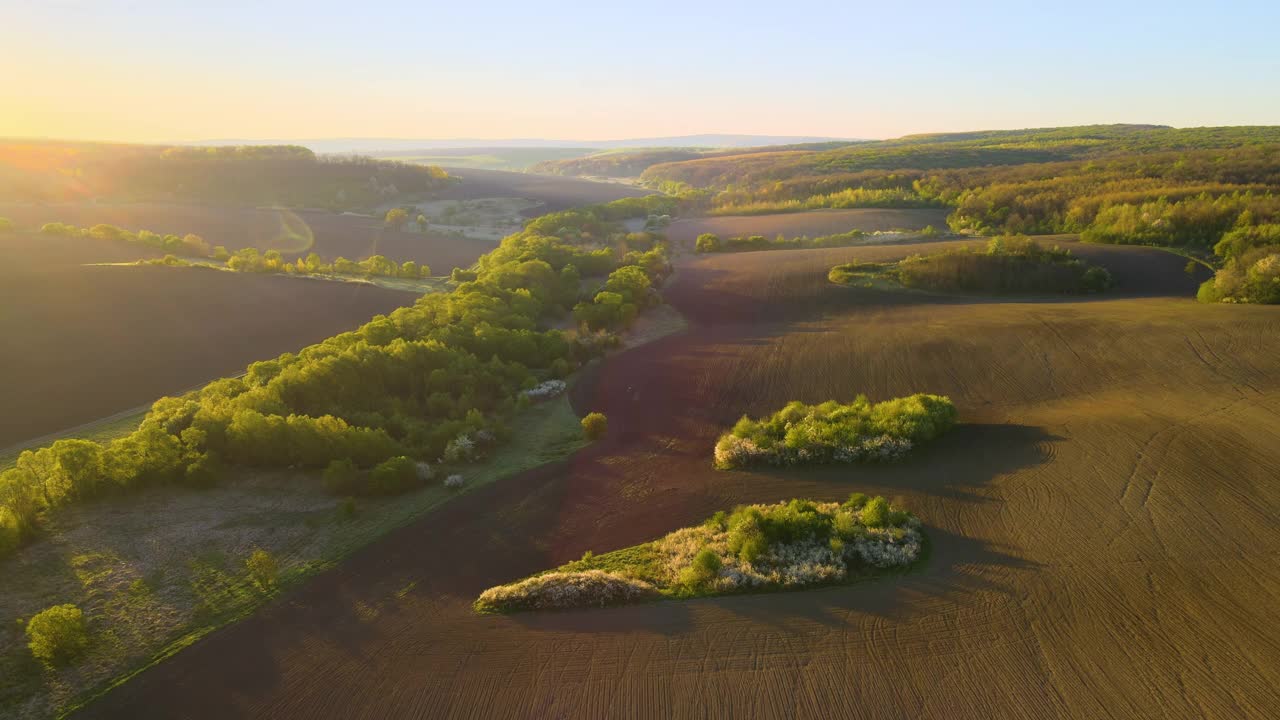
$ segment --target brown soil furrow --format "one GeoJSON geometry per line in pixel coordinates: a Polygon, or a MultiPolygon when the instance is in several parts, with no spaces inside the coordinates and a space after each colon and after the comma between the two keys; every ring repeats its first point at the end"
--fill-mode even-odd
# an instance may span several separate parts
{"type": "Polygon", "coordinates": [[[251,618],[198,644],[88,707],[89,717],[857,717],[862,718],[1263,717],[1280,702],[1280,562],[1280,486],[1273,481],[1280,459],[1279,315],[1273,307],[1203,307],[1190,300],[1178,257],[1139,248],[1081,248],[1127,280],[1119,293],[1089,298],[1015,301],[853,291],[824,282],[830,264],[910,252],[910,248],[859,248],[687,258],[667,296],[692,322],[689,331],[614,356],[575,391],[575,408],[606,411],[613,427],[608,437],[563,463],[475,490],[376,544],[251,618]],[[813,590],[545,614],[477,617],[468,605],[480,590],[594,551],[614,550],[690,524],[727,505],[803,496],[835,500],[854,490],[897,496],[926,521],[933,552],[922,568],[898,577],[813,590]],[[949,393],[962,411],[963,425],[903,462],[891,465],[715,472],[708,461],[716,435],[743,413],[764,414],[791,400],[881,398],[919,391],[949,393]],[[417,584],[402,603],[386,599],[410,580],[417,584]]]}

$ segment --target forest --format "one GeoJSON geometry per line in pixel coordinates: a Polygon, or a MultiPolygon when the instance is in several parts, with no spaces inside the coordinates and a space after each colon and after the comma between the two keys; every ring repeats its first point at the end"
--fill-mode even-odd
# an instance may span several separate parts
{"type": "MultiPolygon", "coordinates": [[[[952,207],[948,222],[952,232],[982,235],[1079,233],[1085,242],[1156,245],[1191,254],[1217,271],[1198,296],[1206,302],[1275,302],[1280,249],[1271,228],[1280,222],[1280,127],[1171,128],[1152,126],[1117,125],[913,136],[811,152],[760,152],[653,165],[644,171],[643,180],[651,186],[680,189],[682,211],[714,215],[771,213],[854,207],[952,207]],[[1233,241],[1215,251],[1230,232],[1233,241]]],[[[720,249],[764,244],[758,242],[719,243],[720,249]]]]}
{"type": "Polygon", "coordinates": [[[39,535],[43,517],[60,507],[161,484],[203,486],[219,481],[228,467],[323,468],[336,477],[347,464],[361,472],[359,480],[340,483],[341,492],[381,494],[406,490],[425,478],[405,473],[405,463],[471,460],[505,437],[507,421],[531,400],[523,392],[550,378],[562,378],[615,343],[611,331],[623,329],[643,306],[658,302],[656,288],[670,271],[663,237],[647,233],[626,233],[616,221],[660,206],[660,202],[638,199],[547,215],[502,242],[446,293],[426,294],[414,304],[297,352],[249,365],[244,376],[214,381],[191,394],[159,399],[134,433],[105,445],[83,440],[60,440],[47,447],[22,452],[13,468],[0,473],[0,555],[39,535]],[[579,332],[542,329],[571,311],[583,324],[579,332]]]}
{"type": "Polygon", "coordinates": [[[336,210],[369,209],[407,193],[421,193],[445,187],[453,181],[442,168],[352,156],[318,156],[307,148],[296,146],[244,146],[202,147],[32,141],[0,141],[0,200],[28,202],[63,202],[90,200],[119,202],[174,201],[226,205],[241,204],[323,208],[336,210]]]}

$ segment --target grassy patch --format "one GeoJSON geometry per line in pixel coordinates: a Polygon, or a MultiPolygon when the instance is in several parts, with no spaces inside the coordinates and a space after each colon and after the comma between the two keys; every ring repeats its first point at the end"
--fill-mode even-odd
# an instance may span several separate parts
{"type": "MultiPolygon", "coordinates": [[[[33,718],[67,714],[217,629],[246,616],[283,591],[328,568],[356,550],[427,513],[461,493],[549,462],[562,459],[585,444],[577,416],[565,395],[527,408],[511,422],[511,439],[484,460],[449,468],[467,481],[454,491],[438,482],[399,497],[351,500],[324,495],[319,478],[308,473],[243,471],[246,477],[232,478],[206,491],[162,487],[126,498],[113,498],[64,509],[53,517],[45,534],[18,554],[0,562],[5,588],[0,600],[0,717],[33,718]],[[46,607],[71,602],[83,608],[91,641],[81,660],[64,668],[48,670],[32,659],[18,623],[46,607]],[[255,581],[245,563],[258,547],[279,560],[279,575],[268,587],[255,581]]],[[[406,585],[397,596],[407,596],[413,585],[406,585]]]]}

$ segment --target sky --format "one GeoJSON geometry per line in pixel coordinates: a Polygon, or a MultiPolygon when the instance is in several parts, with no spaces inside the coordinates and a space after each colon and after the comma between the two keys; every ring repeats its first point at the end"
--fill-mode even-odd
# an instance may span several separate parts
{"type": "Polygon", "coordinates": [[[140,0],[0,0],[0,136],[159,142],[230,138],[542,138],[596,140],[711,133],[887,138],[911,133],[1129,122],[1180,126],[1280,124],[1279,3],[1261,0],[1037,3],[1017,2],[750,2],[566,2],[522,0],[310,2],[140,0]]]}

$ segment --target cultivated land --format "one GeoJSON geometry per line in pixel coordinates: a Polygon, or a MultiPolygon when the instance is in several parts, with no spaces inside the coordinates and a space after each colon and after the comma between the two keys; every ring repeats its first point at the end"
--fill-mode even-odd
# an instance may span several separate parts
{"type": "Polygon", "coordinates": [[[698,217],[677,219],[667,228],[666,233],[673,242],[691,246],[698,235],[710,232],[724,238],[735,236],[763,235],[771,240],[779,234],[790,238],[804,235],[815,237],[841,233],[856,229],[866,232],[897,230],[919,230],[930,225],[941,231],[946,231],[947,209],[848,209],[844,210],[823,210],[769,215],[698,217]]]}
{"type": "MultiPolygon", "coordinates": [[[[232,251],[250,246],[262,251],[277,250],[289,259],[315,252],[329,260],[339,256],[357,260],[379,253],[397,262],[411,261],[428,265],[441,274],[446,274],[454,267],[469,267],[481,255],[493,249],[497,243],[473,238],[462,238],[443,232],[420,233],[411,228],[403,232],[386,228],[381,217],[314,211],[237,208],[176,204],[112,204],[70,203],[62,204],[0,204],[0,217],[9,217],[19,228],[36,229],[47,222],[63,222],[82,228],[105,222],[132,231],[144,230],[182,235],[195,232],[213,246],[221,245],[232,251]]],[[[121,260],[156,255],[136,246],[121,260]]]]}
{"type": "Polygon", "coordinates": [[[85,266],[85,262],[111,262],[135,259],[142,254],[137,246],[79,238],[55,237],[33,233],[0,234],[0,253],[7,261],[0,265],[0,333],[8,344],[0,359],[0,393],[6,409],[0,416],[0,449],[136,407],[213,379],[242,371],[248,363],[295,350],[366,322],[371,316],[413,303],[419,295],[360,284],[193,269],[85,266]]]}
{"type": "Polygon", "coordinates": [[[1103,296],[1042,301],[944,297],[844,288],[826,281],[829,267],[854,260],[892,260],[929,246],[870,247],[686,257],[665,297],[688,318],[690,329],[610,358],[580,382],[573,398],[577,411],[602,410],[611,422],[607,438],[569,459],[477,490],[367,548],[255,616],[212,636],[89,706],[84,717],[705,717],[1264,717],[1280,704],[1280,607],[1266,600],[1280,591],[1277,468],[1280,464],[1280,315],[1274,307],[1198,305],[1181,258],[1145,248],[1076,246],[1073,251],[1112,270],[1119,287],[1103,296]],[[541,614],[477,616],[469,603],[482,590],[579,557],[643,542],[737,503],[844,499],[852,490],[898,498],[924,521],[933,549],[921,569],[897,578],[820,590],[541,614]],[[708,461],[716,437],[741,414],[764,415],[788,401],[894,397],[921,391],[949,395],[963,423],[919,453],[895,465],[716,472],[708,461]]]}
{"type": "Polygon", "coordinates": [[[652,191],[621,184],[592,181],[569,177],[547,176],[503,171],[468,168],[449,168],[450,174],[461,178],[462,182],[432,194],[432,198],[443,200],[467,200],[485,198],[519,197],[539,202],[541,206],[524,211],[527,218],[581,206],[607,202],[627,197],[636,197],[653,194],[652,191]]]}

